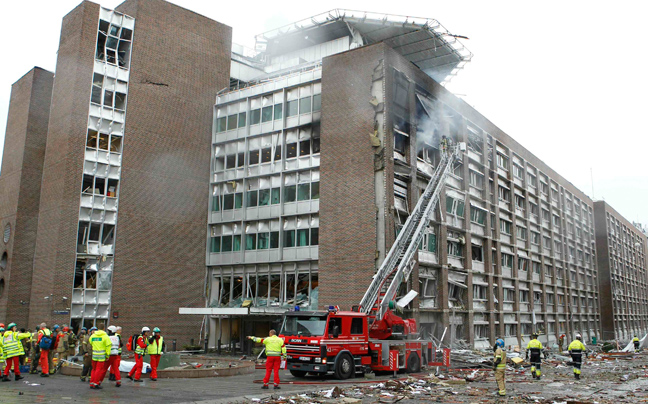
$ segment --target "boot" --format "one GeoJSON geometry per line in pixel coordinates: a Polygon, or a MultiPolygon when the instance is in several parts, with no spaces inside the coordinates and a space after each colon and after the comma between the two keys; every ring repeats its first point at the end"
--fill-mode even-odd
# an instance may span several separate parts
{"type": "Polygon", "coordinates": [[[2,382],[7,382],[11,380],[9,378],[8,375],[3,375],[2,378],[2,382]]]}
{"type": "Polygon", "coordinates": [[[110,374],[109,377],[109,381],[115,381],[115,376],[114,374],[110,374]]]}
{"type": "Polygon", "coordinates": [[[82,376],[81,378],[80,376],[80,381],[82,382],[86,382],[86,377],[82,376]]]}
{"type": "Polygon", "coordinates": [[[19,375],[15,375],[15,381],[17,381],[24,378],[23,376],[19,375]]]}
{"type": "Polygon", "coordinates": [[[580,375],[579,374],[575,374],[575,378],[576,380],[580,380],[580,375]]]}

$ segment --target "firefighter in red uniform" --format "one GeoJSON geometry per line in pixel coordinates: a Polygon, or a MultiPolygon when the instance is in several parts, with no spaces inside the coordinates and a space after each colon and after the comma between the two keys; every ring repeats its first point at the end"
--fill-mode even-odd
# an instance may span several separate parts
{"type": "Polygon", "coordinates": [[[279,375],[279,371],[281,359],[285,359],[287,355],[285,344],[283,339],[276,336],[276,330],[270,330],[268,338],[261,338],[250,336],[246,337],[257,343],[263,343],[265,346],[267,359],[266,362],[266,373],[263,382],[263,389],[268,389],[268,385],[272,371],[274,371],[274,389],[279,389],[280,378],[279,375]]]}
{"type": "Polygon", "coordinates": [[[132,368],[127,377],[135,382],[143,382],[140,379],[143,367],[143,360],[148,344],[147,333],[151,330],[146,326],[142,328],[142,334],[136,338],[135,346],[135,366],[132,368]]]}

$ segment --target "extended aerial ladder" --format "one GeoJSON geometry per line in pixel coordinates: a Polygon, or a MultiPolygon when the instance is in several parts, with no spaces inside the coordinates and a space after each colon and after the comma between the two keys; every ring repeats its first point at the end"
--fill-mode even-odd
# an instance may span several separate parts
{"type": "MultiPolygon", "coordinates": [[[[416,323],[412,320],[403,320],[392,313],[392,303],[402,282],[408,280],[414,265],[413,258],[424,235],[425,230],[437,204],[443,187],[455,161],[461,152],[465,150],[465,143],[460,143],[455,146],[451,146],[447,152],[441,152],[441,160],[424,191],[374,277],[359,306],[359,311],[365,313],[374,320],[371,326],[370,332],[374,338],[387,338],[392,335],[405,335],[416,332],[416,323]]],[[[417,292],[410,292],[410,300],[416,296],[417,292]]]]}

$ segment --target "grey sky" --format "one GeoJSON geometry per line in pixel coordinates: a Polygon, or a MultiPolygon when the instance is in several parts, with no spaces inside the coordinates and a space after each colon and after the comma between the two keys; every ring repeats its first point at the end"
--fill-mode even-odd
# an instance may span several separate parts
{"type": "MultiPolygon", "coordinates": [[[[432,18],[436,19],[453,33],[468,36],[463,42],[474,54],[473,60],[447,87],[462,97],[484,115],[584,192],[592,197],[591,167],[594,178],[594,199],[604,199],[629,220],[648,223],[648,130],[643,122],[648,104],[644,99],[648,93],[648,56],[645,49],[648,27],[644,20],[648,10],[648,3],[633,1],[554,1],[532,2],[510,1],[444,1],[410,2],[346,0],[343,8],[432,18]]],[[[0,35],[4,38],[0,82],[0,153],[3,147],[11,84],[35,65],[54,71],[62,17],[78,4],[79,0],[35,1],[26,2],[15,1],[3,3],[4,23],[0,25],[0,35]]],[[[333,3],[285,2],[234,2],[203,0],[175,0],[174,3],[234,27],[234,42],[253,47],[253,35],[342,5],[333,3]]],[[[115,8],[122,1],[104,0],[100,5],[115,8]]]]}

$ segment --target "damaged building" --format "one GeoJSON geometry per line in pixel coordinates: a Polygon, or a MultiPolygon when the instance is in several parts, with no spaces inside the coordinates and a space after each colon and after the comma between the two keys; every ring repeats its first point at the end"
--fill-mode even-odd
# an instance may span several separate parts
{"type": "Polygon", "coordinates": [[[346,10],[335,10],[256,36],[256,50],[233,47],[230,87],[219,93],[214,111],[210,199],[207,251],[207,309],[193,311],[211,316],[211,347],[220,341],[237,344],[253,330],[266,331],[284,310],[297,306],[308,309],[339,305],[346,310],[357,304],[441,158],[439,147],[442,136],[468,145],[468,151],[454,167],[418,252],[416,270],[398,294],[414,289],[420,294],[407,308],[407,314],[418,319],[423,336],[445,337],[446,344],[462,340],[472,346],[489,346],[498,335],[515,345],[537,330],[553,342],[562,333],[582,332],[585,338],[600,337],[599,282],[596,263],[593,201],[504,132],[442,86],[470,60],[472,54],[437,21],[346,10]]]}
{"type": "Polygon", "coordinates": [[[64,17],[56,75],[36,68],[13,85],[0,183],[0,226],[4,231],[4,243],[0,243],[0,319],[28,324],[42,322],[91,326],[101,322],[122,325],[127,334],[144,325],[161,327],[169,341],[177,339],[179,347],[207,338],[208,346],[229,345],[243,350],[244,335],[261,334],[276,326],[283,312],[298,305],[302,310],[338,305],[344,310],[358,304],[438,164],[442,137],[468,148],[453,168],[419,249],[412,275],[400,288],[399,297],[414,289],[418,294],[403,314],[417,319],[422,335],[483,348],[499,337],[516,346],[534,331],[543,333],[542,342],[555,340],[562,333],[582,332],[585,338],[626,338],[632,333],[646,333],[646,239],[608,206],[598,215],[599,205],[442,85],[469,63],[472,54],[436,20],[336,9],[257,36],[254,50],[231,43],[231,28],[161,0],[128,0],[112,11],[86,0],[64,17]]]}

